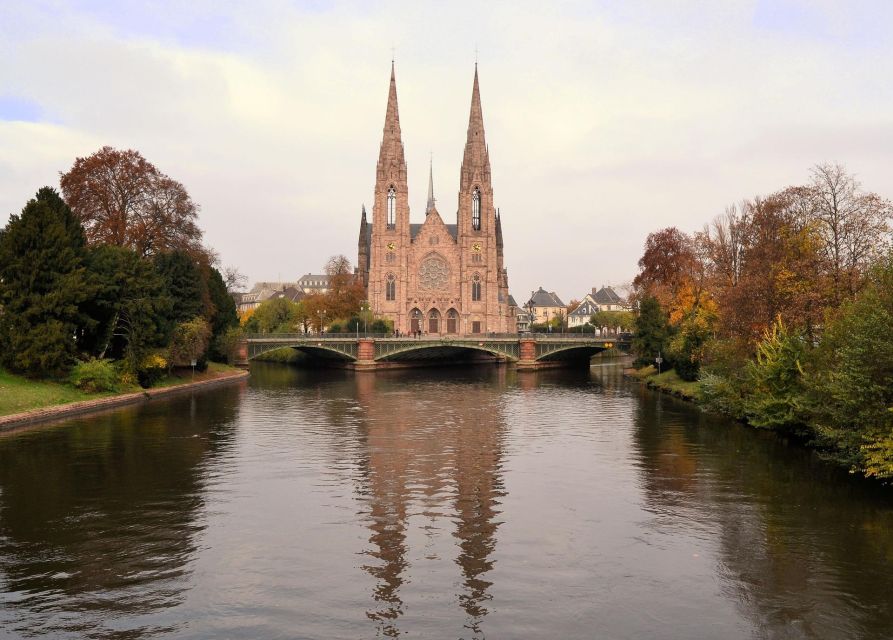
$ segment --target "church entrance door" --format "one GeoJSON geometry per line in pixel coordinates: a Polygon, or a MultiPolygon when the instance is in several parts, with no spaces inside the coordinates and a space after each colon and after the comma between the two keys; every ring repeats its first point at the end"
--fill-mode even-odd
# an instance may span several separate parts
{"type": "Polygon", "coordinates": [[[439,326],[440,314],[436,309],[432,309],[429,313],[428,320],[428,333],[433,334],[439,333],[439,326]]]}
{"type": "Polygon", "coordinates": [[[458,314],[459,313],[452,309],[447,312],[447,334],[454,334],[458,333],[458,314]]]}
{"type": "Polygon", "coordinates": [[[415,333],[420,332],[422,328],[421,324],[422,318],[421,312],[417,309],[413,309],[411,313],[411,321],[410,332],[415,333]]]}

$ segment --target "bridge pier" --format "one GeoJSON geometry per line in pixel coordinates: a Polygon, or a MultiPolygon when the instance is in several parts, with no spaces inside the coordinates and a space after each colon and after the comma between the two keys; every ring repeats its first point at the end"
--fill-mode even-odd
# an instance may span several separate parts
{"type": "Polygon", "coordinates": [[[520,371],[531,370],[535,370],[539,368],[536,358],[536,343],[534,339],[530,338],[521,338],[519,341],[519,358],[516,364],[516,368],[520,371]]]}
{"type": "Polygon", "coordinates": [[[242,338],[238,343],[235,352],[235,356],[233,362],[234,366],[245,369],[249,368],[249,363],[248,342],[247,338],[242,338]]]}
{"type": "Polygon", "coordinates": [[[353,362],[351,368],[362,371],[375,370],[379,364],[375,360],[375,343],[374,339],[368,338],[361,338],[358,340],[357,361],[353,362]]]}

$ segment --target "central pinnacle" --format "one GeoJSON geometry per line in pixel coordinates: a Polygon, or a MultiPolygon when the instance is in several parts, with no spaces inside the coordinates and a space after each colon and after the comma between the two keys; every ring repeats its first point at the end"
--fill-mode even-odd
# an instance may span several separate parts
{"type": "Polygon", "coordinates": [[[429,165],[429,177],[428,196],[426,210],[426,216],[435,208],[435,201],[433,189],[433,155],[429,165]]]}

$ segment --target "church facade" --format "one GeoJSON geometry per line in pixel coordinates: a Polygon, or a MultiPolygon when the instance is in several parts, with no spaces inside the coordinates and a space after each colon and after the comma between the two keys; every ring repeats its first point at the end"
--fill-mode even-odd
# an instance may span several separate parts
{"type": "Polygon", "coordinates": [[[371,223],[363,206],[358,245],[357,275],[363,281],[371,309],[377,314],[393,321],[395,329],[405,334],[419,331],[426,335],[441,335],[515,332],[514,310],[510,308],[507,271],[504,264],[501,218],[494,205],[489,156],[485,139],[477,70],[475,66],[468,130],[461,169],[455,224],[446,224],[435,206],[432,172],[429,168],[428,196],[423,223],[411,223],[407,171],[401,134],[394,69],[392,64],[389,92],[382,141],[377,165],[371,223]]]}

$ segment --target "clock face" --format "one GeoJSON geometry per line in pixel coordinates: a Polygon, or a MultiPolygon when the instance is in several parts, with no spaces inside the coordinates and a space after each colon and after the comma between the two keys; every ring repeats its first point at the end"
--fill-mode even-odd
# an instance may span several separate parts
{"type": "Polygon", "coordinates": [[[393,242],[388,242],[387,245],[387,249],[390,251],[394,251],[396,247],[395,243],[393,242]]]}
{"type": "Polygon", "coordinates": [[[474,242],[472,246],[472,250],[475,252],[481,252],[482,248],[482,244],[478,242],[474,242]]]}

